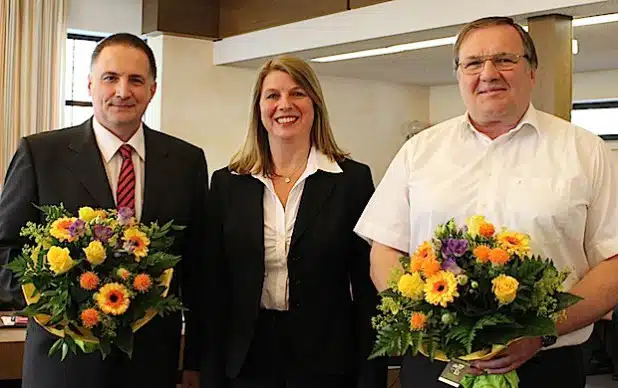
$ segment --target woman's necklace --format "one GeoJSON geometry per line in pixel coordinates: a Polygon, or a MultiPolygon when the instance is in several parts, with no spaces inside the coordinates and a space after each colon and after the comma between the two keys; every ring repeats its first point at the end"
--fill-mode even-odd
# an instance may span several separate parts
{"type": "Polygon", "coordinates": [[[293,171],[289,176],[285,176],[277,174],[277,176],[284,178],[284,182],[286,183],[290,183],[292,178],[305,164],[306,163],[303,163],[293,171]]]}

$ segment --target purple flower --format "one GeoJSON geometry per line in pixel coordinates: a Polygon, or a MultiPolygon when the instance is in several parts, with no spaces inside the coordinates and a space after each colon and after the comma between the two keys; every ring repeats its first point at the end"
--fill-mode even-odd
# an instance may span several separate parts
{"type": "Polygon", "coordinates": [[[463,271],[459,266],[458,266],[454,258],[449,258],[441,264],[441,268],[446,271],[449,272],[453,273],[454,275],[458,275],[464,272],[463,271]]]}
{"type": "Polygon", "coordinates": [[[460,257],[464,255],[468,248],[468,244],[467,240],[461,239],[447,239],[446,244],[443,244],[442,253],[445,257],[449,258],[453,257],[460,257]]]}
{"type": "Polygon", "coordinates": [[[97,224],[93,226],[93,231],[94,239],[99,241],[104,244],[107,244],[108,240],[112,237],[113,233],[112,229],[109,227],[102,225],[97,224]]]}
{"type": "Polygon", "coordinates": [[[69,233],[71,237],[80,237],[84,234],[85,230],[85,222],[81,219],[77,219],[70,225],[69,229],[69,233]]]}
{"type": "Polygon", "coordinates": [[[134,212],[131,208],[125,207],[123,207],[118,210],[118,223],[123,226],[125,226],[129,224],[134,214],[134,212]]]}

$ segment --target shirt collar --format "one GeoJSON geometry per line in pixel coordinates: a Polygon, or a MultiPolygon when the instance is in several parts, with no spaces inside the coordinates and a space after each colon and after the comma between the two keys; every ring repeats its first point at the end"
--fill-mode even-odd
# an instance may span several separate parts
{"type": "MultiPolygon", "coordinates": [[[[532,128],[536,132],[538,136],[541,136],[542,134],[539,128],[538,122],[537,111],[531,102],[526,112],[522,118],[516,126],[508,132],[511,134],[515,133],[521,130],[524,126],[532,128]]],[[[472,124],[469,117],[469,113],[466,112],[461,123],[461,125],[476,134],[481,134],[472,124]]]]}
{"type": "MultiPolygon", "coordinates": [[[[320,170],[330,173],[342,173],[343,171],[337,162],[333,161],[326,155],[314,146],[312,146],[307,160],[307,165],[305,171],[299,179],[299,181],[311,175],[320,170]]],[[[269,180],[261,173],[256,173],[251,175],[264,183],[269,180]]],[[[232,172],[232,174],[237,174],[236,172],[232,172]]]]}
{"type": "Polygon", "coordinates": [[[93,127],[96,140],[104,160],[107,165],[123,144],[128,144],[134,149],[141,159],[143,161],[145,161],[145,142],[144,137],[143,124],[141,123],[135,134],[125,143],[108,130],[93,117],[93,127]]]}

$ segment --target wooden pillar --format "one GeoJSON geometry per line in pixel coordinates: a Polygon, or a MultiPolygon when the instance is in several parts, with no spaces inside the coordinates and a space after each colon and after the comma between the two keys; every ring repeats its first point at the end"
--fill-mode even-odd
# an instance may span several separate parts
{"type": "Polygon", "coordinates": [[[563,15],[547,15],[528,19],[529,32],[535,44],[539,62],[539,67],[537,72],[536,87],[531,98],[535,108],[557,116],[570,121],[572,105],[572,77],[573,69],[572,46],[572,17],[563,15]]]}

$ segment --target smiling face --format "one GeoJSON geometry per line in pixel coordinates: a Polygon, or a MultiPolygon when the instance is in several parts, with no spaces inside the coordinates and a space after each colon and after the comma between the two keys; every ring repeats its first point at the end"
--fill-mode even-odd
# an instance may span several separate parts
{"type": "Polygon", "coordinates": [[[138,129],[143,115],[156,90],[156,83],[150,69],[148,58],[144,52],[136,48],[125,45],[110,45],[102,50],[92,66],[88,85],[93,105],[95,118],[99,123],[125,141],[138,129]]]}
{"type": "MultiPolygon", "coordinates": [[[[465,74],[460,65],[457,70],[459,89],[471,119],[476,122],[485,125],[493,123],[517,123],[527,110],[531,99],[531,95],[535,82],[535,72],[526,59],[522,58],[513,69],[498,71],[491,61],[485,61],[480,74],[465,74]]],[[[458,55],[460,63],[481,57],[507,53],[512,54],[524,55],[524,49],[522,39],[518,33],[512,26],[504,25],[496,25],[490,27],[482,28],[471,31],[461,45],[458,55]]]]}
{"type": "Polygon", "coordinates": [[[283,71],[273,70],[263,80],[259,103],[261,121],[267,132],[270,140],[281,140],[286,141],[302,139],[309,141],[314,120],[314,104],[308,93],[296,83],[290,75],[283,71]]]}

